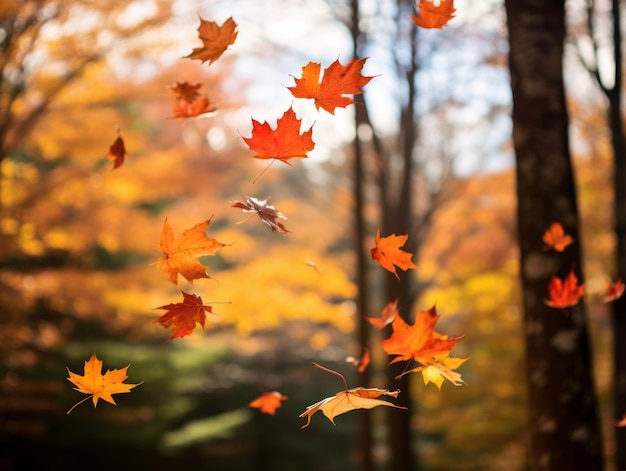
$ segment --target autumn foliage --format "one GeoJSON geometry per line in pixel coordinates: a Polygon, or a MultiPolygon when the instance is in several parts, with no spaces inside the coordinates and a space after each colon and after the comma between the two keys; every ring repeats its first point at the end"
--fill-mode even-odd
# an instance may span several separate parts
{"type": "Polygon", "coordinates": [[[206,231],[210,224],[211,218],[186,230],[179,236],[175,238],[173,230],[166,219],[162,228],[159,246],[163,254],[156,263],[161,267],[163,274],[167,276],[170,282],[176,285],[178,284],[178,273],[191,283],[197,279],[210,278],[205,267],[196,258],[202,255],[214,255],[224,244],[206,236],[206,231]]]}
{"type": "Polygon", "coordinates": [[[166,327],[171,327],[172,329],[170,340],[184,337],[192,333],[197,324],[204,328],[206,317],[206,313],[212,313],[212,307],[203,304],[202,298],[194,293],[188,293],[181,291],[183,298],[183,302],[173,303],[156,308],[165,310],[168,312],[152,322],[158,323],[166,327]]]}
{"type": "Polygon", "coordinates": [[[85,362],[83,375],[75,374],[68,369],[69,376],[67,379],[76,386],[74,389],[84,394],[91,395],[76,404],[67,412],[68,414],[78,405],[91,397],[95,409],[99,399],[101,399],[114,405],[116,404],[112,396],[113,394],[126,393],[143,382],[133,384],[123,383],[128,377],[126,372],[129,366],[120,369],[108,370],[102,375],[102,370],[103,362],[97,358],[95,352],[89,360],[85,362]]]}
{"type": "Polygon", "coordinates": [[[321,73],[321,63],[310,62],[302,68],[302,78],[295,78],[295,86],[288,88],[295,98],[313,99],[316,109],[322,108],[333,115],[336,108],[343,108],[356,102],[347,95],[354,95],[364,93],[360,88],[364,86],[374,77],[362,76],[361,71],[367,58],[361,59],[351,59],[345,67],[337,59],[321,73]]]}
{"type": "Polygon", "coordinates": [[[454,0],[439,0],[438,4],[435,1],[427,0],[420,0],[418,7],[419,11],[418,16],[411,16],[411,18],[417,26],[428,29],[432,28],[439,29],[446,25],[454,16],[456,10],[454,7],[454,0]]]}
{"type": "MultiPolygon", "coordinates": [[[[367,318],[379,331],[390,325],[394,332],[379,344],[387,354],[397,356],[391,363],[404,360],[418,362],[418,367],[406,372],[421,371],[426,383],[433,382],[440,388],[444,377],[456,385],[464,384],[459,373],[453,371],[466,359],[450,358],[450,350],[461,338],[450,338],[433,331],[438,318],[434,307],[427,311],[420,311],[414,325],[407,324],[399,314],[396,300],[385,307],[379,318],[367,318]]],[[[316,111],[322,109],[331,114],[356,102],[352,96],[364,93],[363,87],[375,77],[362,75],[362,70],[367,59],[352,58],[344,66],[338,59],[323,69],[320,63],[310,62],[303,67],[301,77],[295,79],[295,85],[287,88],[295,99],[313,100],[316,111]]],[[[206,235],[211,223],[212,217],[183,230],[177,237],[166,217],[160,232],[158,247],[162,254],[155,262],[169,282],[178,286],[179,274],[192,285],[195,280],[211,278],[199,257],[213,256],[226,245],[206,235]]],[[[291,166],[291,159],[307,158],[314,149],[313,127],[302,130],[302,122],[291,105],[277,120],[275,125],[253,119],[250,137],[241,136],[256,159],[277,160],[291,166]]],[[[334,424],[335,417],[356,409],[369,409],[379,406],[407,409],[382,398],[398,398],[399,390],[360,387],[348,388],[344,375],[314,363],[319,368],[342,378],[344,389],[307,407],[300,417],[306,417],[308,426],[314,413],[320,411],[334,424]]],[[[214,312],[212,306],[205,304],[199,294],[181,290],[182,300],[154,308],[166,312],[151,322],[171,329],[169,340],[182,339],[192,334],[198,324],[204,329],[207,315],[214,312]]],[[[127,367],[101,374],[102,362],[94,355],[85,365],[85,376],[79,376],[69,371],[69,379],[80,392],[91,395],[94,407],[100,398],[115,405],[112,394],[128,392],[139,384],[125,384],[127,367]]],[[[221,25],[200,17],[198,33],[202,46],[194,48],[187,58],[211,64],[218,60],[237,37],[237,23],[230,17],[221,25]]],[[[174,97],[171,119],[183,119],[200,116],[217,110],[202,91],[203,83],[180,79],[166,88],[174,97]]],[[[411,254],[402,250],[409,234],[381,237],[379,228],[371,252],[372,259],[399,278],[397,267],[404,271],[417,268],[411,254]]],[[[275,206],[268,203],[269,198],[262,199],[246,196],[244,201],[231,201],[231,206],[257,217],[272,230],[287,236],[290,232],[283,223],[286,218],[275,206]]],[[[272,416],[287,397],[276,391],[264,393],[248,405],[272,416]]],[[[108,150],[116,169],[123,163],[126,151],[120,134],[108,150]]],[[[347,358],[361,373],[369,366],[372,357],[369,348],[363,345],[361,359],[347,358]]],[[[308,265],[324,276],[315,263],[308,261],[308,265]]],[[[247,287],[246,280],[238,280],[241,287],[247,287]]],[[[452,16],[450,0],[446,11],[452,16]]],[[[425,8],[421,20],[428,15],[425,8]]]]}
{"type": "Polygon", "coordinates": [[[383,238],[380,237],[380,229],[378,229],[375,240],[375,246],[369,250],[373,260],[377,261],[381,266],[395,275],[399,281],[399,277],[396,271],[396,267],[405,271],[409,269],[414,269],[419,268],[411,261],[412,255],[401,249],[408,239],[408,235],[397,235],[393,234],[383,238]]]}

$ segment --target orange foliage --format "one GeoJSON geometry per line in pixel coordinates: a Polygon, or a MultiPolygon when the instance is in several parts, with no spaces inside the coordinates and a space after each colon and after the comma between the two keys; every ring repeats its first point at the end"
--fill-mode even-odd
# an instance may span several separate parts
{"type": "Polygon", "coordinates": [[[184,231],[178,238],[174,237],[173,231],[166,218],[163,225],[159,244],[164,256],[158,259],[157,264],[161,267],[163,272],[173,284],[178,285],[177,277],[179,273],[192,284],[194,279],[211,278],[206,271],[206,267],[195,258],[202,255],[214,255],[224,244],[206,236],[205,230],[209,227],[211,219],[197,224],[193,227],[184,231]]]}
{"type": "MultiPolygon", "coordinates": [[[[89,360],[85,362],[83,376],[73,373],[68,369],[69,378],[66,378],[76,386],[74,389],[85,394],[90,394],[95,408],[99,398],[112,404],[116,404],[111,394],[126,393],[143,382],[135,384],[125,384],[123,383],[128,377],[126,373],[129,365],[121,369],[107,370],[104,375],[101,374],[103,362],[97,358],[95,352],[89,360]]],[[[89,398],[89,396],[73,406],[67,413],[69,414],[75,407],[89,398]]]]}
{"type": "Polygon", "coordinates": [[[563,252],[566,247],[574,242],[574,239],[569,235],[565,234],[564,230],[561,224],[557,222],[555,222],[546,230],[543,236],[542,240],[548,247],[553,249],[559,252],[563,252]]]}
{"type": "Polygon", "coordinates": [[[206,20],[200,17],[200,25],[198,28],[199,37],[204,46],[198,48],[194,48],[191,54],[185,57],[192,59],[199,60],[203,63],[207,61],[211,63],[215,62],[224,53],[228,46],[234,43],[238,33],[236,30],[237,25],[231,16],[220,26],[215,22],[206,20]]]}
{"type": "Polygon", "coordinates": [[[456,10],[454,7],[454,0],[439,0],[439,4],[437,6],[434,1],[424,0],[420,0],[418,7],[419,7],[419,16],[410,16],[417,26],[424,28],[431,28],[440,29],[444,26],[454,17],[454,13],[456,10]]]}
{"type": "Polygon", "coordinates": [[[547,306],[555,308],[565,308],[577,304],[584,293],[584,285],[578,285],[578,279],[572,269],[566,278],[562,279],[555,275],[552,278],[548,287],[549,298],[544,301],[547,306]]]}
{"type": "Polygon", "coordinates": [[[384,238],[380,238],[380,227],[375,238],[375,247],[370,250],[371,257],[378,262],[381,266],[394,274],[399,281],[399,277],[394,266],[395,265],[405,271],[412,268],[415,269],[419,268],[411,261],[412,255],[400,249],[408,240],[408,235],[401,235],[397,236],[393,234],[384,238]]]}
{"type": "Polygon", "coordinates": [[[332,114],[337,107],[343,108],[356,102],[352,99],[343,95],[363,94],[361,88],[369,82],[373,77],[361,75],[361,70],[367,58],[357,60],[353,58],[344,67],[337,59],[325,70],[320,82],[321,64],[310,62],[302,68],[302,78],[295,78],[295,87],[288,87],[295,98],[313,99],[317,110],[321,108],[332,114]]]}
{"type": "Polygon", "coordinates": [[[432,306],[428,311],[420,310],[413,325],[407,324],[400,316],[396,316],[392,324],[393,332],[390,338],[383,340],[381,343],[386,353],[390,355],[399,355],[389,363],[407,360],[413,360],[425,365],[438,355],[451,351],[452,347],[463,337],[449,338],[434,331],[435,326],[439,318],[436,312],[436,307],[432,306]]]}
{"type": "Polygon", "coordinates": [[[187,82],[176,82],[176,84],[167,88],[176,96],[173,107],[172,119],[183,119],[191,117],[195,117],[215,111],[217,109],[210,105],[208,96],[200,96],[198,91],[203,85],[198,83],[192,85],[187,82]]]}
{"type": "Polygon", "coordinates": [[[398,298],[396,300],[388,303],[384,308],[381,313],[380,318],[375,318],[365,317],[377,330],[382,330],[386,326],[392,323],[398,314],[398,298]]]}
{"type": "Polygon", "coordinates": [[[396,405],[392,403],[377,398],[381,396],[389,396],[397,398],[400,390],[390,391],[386,389],[368,388],[358,387],[349,390],[344,376],[334,371],[314,363],[315,366],[329,372],[337,375],[344,380],[345,390],[339,392],[333,396],[328,397],[318,402],[307,407],[305,411],[299,417],[307,417],[307,423],[300,428],[304,428],[309,425],[313,414],[321,410],[324,415],[335,425],[334,418],[339,415],[357,409],[371,409],[377,406],[386,406],[401,409],[406,409],[406,407],[396,405]]]}
{"type": "Polygon", "coordinates": [[[265,393],[259,397],[249,403],[249,406],[255,408],[259,408],[262,413],[265,413],[270,415],[274,415],[277,408],[281,407],[281,402],[286,400],[289,398],[276,391],[265,393]]]}
{"type": "Polygon", "coordinates": [[[611,302],[623,296],[626,286],[620,278],[615,281],[610,283],[607,289],[607,294],[604,298],[604,302],[611,302]]]}

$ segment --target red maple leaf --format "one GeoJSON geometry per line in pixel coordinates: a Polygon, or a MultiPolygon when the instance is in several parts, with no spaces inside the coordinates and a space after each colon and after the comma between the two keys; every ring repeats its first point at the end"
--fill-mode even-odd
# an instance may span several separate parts
{"type": "Polygon", "coordinates": [[[272,129],[268,122],[260,123],[252,118],[252,135],[248,138],[243,137],[243,139],[248,145],[250,149],[255,153],[254,158],[263,159],[277,159],[291,166],[288,160],[294,158],[308,158],[307,153],[313,150],[315,145],[312,139],[312,128],[300,134],[300,130],[301,120],[297,119],[295,112],[291,106],[277,121],[276,129],[272,129]]]}
{"type": "Polygon", "coordinates": [[[607,289],[607,294],[604,298],[604,302],[608,303],[613,301],[622,297],[625,291],[626,286],[620,278],[615,281],[610,283],[607,289]]]}
{"type": "Polygon", "coordinates": [[[310,62],[302,68],[302,78],[295,78],[295,86],[287,87],[295,98],[313,99],[317,110],[321,108],[332,114],[337,107],[343,108],[356,102],[346,95],[363,94],[361,88],[369,82],[374,77],[361,75],[361,70],[367,58],[357,60],[353,58],[344,66],[336,59],[324,72],[320,82],[321,64],[310,62]]]}
{"type": "Polygon", "coordinates": [[[544,301],[547,306],[562,309],[577,304],[584,293],[584,285],[578,285],[578,279],[572,269],[567,277],[562,279],[555,275],[552,278],[548,287],[549,298],[544,301]]]}
{"type": "Polygon", "coordinates": [[[117,131],[118,136],[109,148],[108,157],[113,160],[113,170],[121,166],[122,165],[127,154],[125,147],[124,141],[121,136],[119,129],[117,131]]]}
{"type": "Polygon", "coordinates": [[[183,302],[177,303],[171,303],[154,309],[165,309],[167,313],[154,320],[153,323],[158,323],[164,326],[165,328],[172,327],[172,333],[169,339],[181,338],[191,334],[197,324],[199,324],[204,328],[206,317],[206,313],[212,313],[212,307],[204,304],[200,296],[193,293],[188,293],[181,291],[183,298],[183,302]]]}
{"type": "Polygon", "coordinates": [[[420,0],[418,7],[419,9],[419,16],[410,16],[417,26],[424,28],[433,28],[440,29],[452,19],[456,10],[454,7],[454,0],[440,0],[436,5],[434,1],[424,0],[420,0]]]}

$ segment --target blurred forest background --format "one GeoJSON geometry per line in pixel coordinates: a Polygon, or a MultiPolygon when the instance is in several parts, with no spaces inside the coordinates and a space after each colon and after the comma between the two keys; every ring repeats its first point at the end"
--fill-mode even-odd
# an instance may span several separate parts
{"type": "MultiPolygon", "coordinates": [[[[402,1],[328,1],[4,0],[0,2],[0,164],[0,470],[101,468],[202,469],[356,470],[360,413],[339,416],[334,427],[320,414],[302,431],[304,408],[342,389],[341,380],[311,367],[312,360],[345,374],[351,388],[362,384],[348,356],[360,357],[358,305],[358,256],[355,252],[355,158],[362,162],[362,235],[369,248],[387,208],[380,199],[401,206],[403,194],[392,194],[408,171],[412,184],[409,225],[395,231],[407,234],[418,270],[409,272],[415,311],[437,305],[440,332],[464,337],[454,354],[471,359],[459,369],[468,386],[443,385],[441,391],[416,376],[409,386],[411,435],[421,470],[526,470],[527,420],[515,214],[515,191],[504,5],[497,1],[457,0],[457,17],[441,30],[419,31],[409,22],[416,4],[402,1]],[[273,122],[294,100],[286,89],[308,61],[345,63],[355,52],[368,59],[363,74],[377,76],[365,87],[364,102],[332,115],[314,113],[310,104],[294,103],[306,130],[314,122],[315,152],[290,168],[277,162],[253,183],[267,163],[255,161],[241,137],[250,135],[251,119],[273,122]],[[215,307],[204,328],[183,339],[168,341],[170,331],[151,323],[161,312],[153,309],[181,298],[179,290],[164,279],[155,264],[161,227],[166,217],[177,233],[213,216],[208,235],[230,245],[204,261],[213,280],[196,280],[193,289],[215,307]],[[130,365],[128,383],[145,382],[130,394],[117,396],[117,404],[81,405],[68,416],[65,412],[82,397],[67,380],[67,368],[77,373],[93,352],[111,369],[130,365]],[[198,15],[221,23],[231,15],[239,25],[237,42],[212,66],[182,58],[197,46],[198,15]],[[174,98],[167,88],[178,81],[200,82],[218,111],[199,119],[171,120],[174,98]],[[246,196],[268,198],[286,217],[287,235],[278,234],[230,205],[246,196]],[[289,396],[274,416],[264,415],[247,404],[266,390],[289,396]],[[120,129],[129,154],[122,167],[113,171],[107,152],[120,129]],[[380,180],[380,149],[390,155],[386,180],[380,180]],[[392,163],[408,146],[413,168],[392,163]]],[[[582,220],[586,295],[595,357],[595,377],[610,462],[615,414],[611,405],[611,342],[608,307],[600,300],[613,272],[614,238],[611,231],[610,138],[603,95],[578,58],[577,45],[585,33],[585,21],[572,1],[565,71],[574,159],[582,220]]],[[[377,467],[390,461],[386,411],[367,411],[372,432],[372,455],[377,467]]],[[[387,358],[378,342],[389,335],[371,330],[369,380],[372,387],[397,387],[386,379],[387,358]]],[[[389,274],[367,259],[368,315],[375,318],[386,303],[383,286],[389,274]]]]}

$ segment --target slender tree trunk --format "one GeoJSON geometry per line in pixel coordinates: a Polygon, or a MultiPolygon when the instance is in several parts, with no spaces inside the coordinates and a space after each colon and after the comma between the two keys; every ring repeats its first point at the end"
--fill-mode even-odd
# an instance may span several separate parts
{"type": "MultiPolygon", "coordinates": [[[[621,16],[619,0],[612,0],[613,40],[615,71],[613,88],[604,90],[608,99],[608,118],[611,131],[611,141],[613,153],[614,179],[614,230],[616,237],[616,267],[617,277],[626,280],[626,176],[624,132],[621,108],[622,92],[622,77],[621,16]]],[[[612,317],[614,341],[614,391],[615,413],[619,419],[626,413],[626,343],[622,341],[626,336],[626,298],[622,297],[614,302],[612,308],[612,317]]],[[[619,471],[626,470],[626,428],[616,428],[616,466],[619,471]]]]}
{"type": "MultiPolygon", "coordinates": [[[[417,39],[415,35],[415,27],[411,26],[410,42],[411,61],[406,71],[407,100],[401,115],[400,147],[402,158],[402,172],[399,189],[393,202],[393,208],[387,208],[391,217],[385,218],[385,236],[392,234],[407,234],[413,226],[413,154],[416,139],[415,102],[416,95],[415,76],[417,72],[417,39]]],[[[406,414],[399,414],[395,411],[389,411],[389,426],[390,470],[417,470],[418,460],[413,450],[414,442],[411,429],[415,427],[415,415],[410,393],[410,375],[405,375],[399,380],[392,380],[402,372],[405,365],[403,363],[388,366],[393,385],[400,389],[399,402],[410,408],[406,414]]],[[[412,311],[414,295],[411,291],[410,274],[400,273],[400,283],[392,275],[387,277],[387,301],[399,300],[400,313],[407,321],[414,322],[409,318],[412,311]]],[[[409,234],[411,240],[404,249],[413,253],[416,248],[414,242],[417,236],[409,234]]],[[[385,203],[389,206],[389,197],[385,203]]]]}
{"type": "Polygon", "coordinates": [[[518,230],[521,253],[520,265],[524,313],[524,328],[530,416],[530,467],[534,470],[601,470],[603,466],[601,439],[597,405],[592,378],[592,365],[585,307],[582,302],[564,311],[547,307],[544,302],[552,275],[563,277],[573,268],[578,274],[579,282],[583,283],[580,246],[577,242],[561,253],[543,250],[542,234],[553,221],[561,222],[567,232],[580,242],[578,227],[579,220],[568,138],[568,122],[562,73],[563,43],[565,32],[564,0],[505,0],[510,40],[510,67],[513,97],[513,138],[517,162],[518,230]]]}
{"type": "MultiPolygon", "coordinates": [[[[354,164],[353,171],[354,186],[353,190],[354,200],[354,239],[356,258],[356,269],[357,297],[356,302],[358,317],[358,341],[362,349],[369,349],[369,332],[370,327],[366,319],[369,314],[369,302],[367,282],[367,257],[365,243],[366,226],[364,212],[364,190],[363,150],[358,131],[360,125],[367,122],[365,105],[362,95],[356,95],[355,100],[355,137],[353,143],[354,164]]],[[[358,443],[359,459],[358,468],[362,471],[373,471],[374,467],[372,452],[371,416],[368,410],[359,411],[358,426],[358,443]]],[[[359,0],[351,0],[352,14],[350,29],[353,45],[353,57],[357,58],[359,54],[359,42],[362,36],[359,26],[360,19],[359,0]]],[[[366,368],[360,375],[360,384],[365,387],[369,387],[370,379],[370,369],[366,368]]]]}

